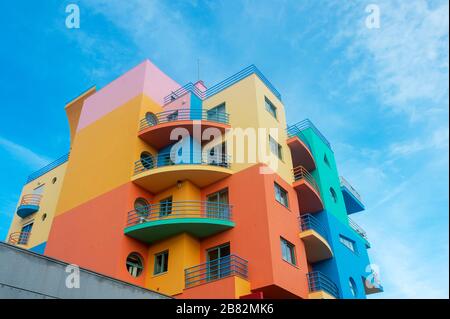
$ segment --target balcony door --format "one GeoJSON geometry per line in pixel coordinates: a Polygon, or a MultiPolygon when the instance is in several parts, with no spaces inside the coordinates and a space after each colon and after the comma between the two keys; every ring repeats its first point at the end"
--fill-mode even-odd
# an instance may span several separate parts
{"type": "Polygon", "coordinates": [[[215,193],[214,193],[207,196],[207,217],[212,218],[228,219],[229,215],[229,202],[228,189],[224,189],[215,193]]]}
{"type": "Polygon", "coordinates": [[[225,103],[223,103],[207,111],[207,120],[211,121],[220,122],[226,122],[226,112],[225,103]]]}
{"type": "Polygon", "coordinates": [[[33,225],[33,222],[22,227],[21,232],[19,236],[19,239],[18,244],[25,245],[28,243],[28,240],[30,236],[33,225]]]}
{"type": "Polygon", "coordinates": [[[230,275],[231,270],[230,269],[230,244],[228,243],[223,245],[209,249],[207,252],[208,265],[207,270],[207,277],[208,281],[219,279],[230,275]]]}

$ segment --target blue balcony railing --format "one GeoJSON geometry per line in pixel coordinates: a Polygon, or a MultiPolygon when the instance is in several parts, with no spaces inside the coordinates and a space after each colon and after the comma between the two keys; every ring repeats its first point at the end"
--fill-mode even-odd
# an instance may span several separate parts
{"type": "Polygon", "coordinates": [[[139,160],[134,163],[134,175],[141,173],[145,171],[161,167],[176,165],[207,165],[223,167],[228,168],[230,167],[230,156],[225,154],[221,154],[211,155],[207,153],[192,152],[186,157],[188,157],[186,161],[183,161],[181,155],[174,160],[172,159],[169,152],[166,153],[161,153],[156,156],[149,155],[146,157],[139,160]]]}
{"type": "Polygon", "coordinates": [[[202,218],[226,220],[231,221],[232,217],[232,206],[228,204],[206,201],[185,200],[187,201],[168,201],[152,204],[144,205],[127,213],[128,215],[126,227],[153,221],[164,220],[170,218],[202,218]]]}
{"type": "Polygon", "coordinates": [[[203,100],[209,98],[214,95],[224,90],[245,78],[253,74],[257,75],[260,79],[281,102],[281,95],[272,84],[262,73],[255,65],[250,65],[242,70],[220,82],[214,85],[203,92],[198,89],[194,84],[190,83],[187,84],[173,92],[172,92],[164,98],[164,104],[167,104],[177,99],[187,93],[190,92],[194,94],[198,97],[203,100]]]}
{"type": "Polygon", "coordinates": [[[229,123],[229,114],[224,112],[213,110],[215,109],[209,110],[183,109],[176,110],[171,110],[153,114],[151,113],[147,114],[146,117],[140,120],[140,126],[139,130],[141,131],[149,127],[155,126],[159,124],[178,121],[195,120],[201,120],[227,124],[229,123]]]}
{"type": "Polygon", "coordinates": [[[300,223],[301,231],[313,230],[315,231],[327,240],[328,240],[328,237],[327,232],[324,226],[319,220],[319,219],[310,214],[305,214],[300,216],[300,223]]]}
{"type": "Polygon", "coordinates": [[[324,291],[328,293],[337,299],[339,298],[339,290],[336,284],[328,277],[322,273],[318,271],[314,271],[307,274],[308,284],[310,293],[311,292],[324,291]]]}
{"type": "Polygon", "coordinates": [[[172,92],[168,95],[164,97],[164,103],[165,105],[171,102],[176,100],[180,97],[188,93],[190,93],[194,94],[199,98],[203,100],[205,97],[205,93],[201,91],[191,82],[187,83],[187,84],[172,92]]]}
{"type": "Polygon", "coordinates": [[[35,180],[48,172],[61,165],[68,161],[69,157],[69,153],[65,155],[35,172],[29,175],[26,183],[30,183],[31,181],[35,180]]]}
{"type": "MultiPolygon", "coordinates": [[[[292,125],[289,125],[287,129],[288,135],[289,137],[289,133],[290,133],[294,134],[298,132],[302,132],[307,129],[311,129],[331,150],[331,145],[327,139],[325,137],[315,126],[309,119],[306,119],[292,125]]],[[[301,138],[300,135],[299,138],[301,138]]]]}
{"type": "Polygon", "coordinates": [[[230,255],[213,260],[196,266],[185,269],[185,287],[188,288],[194,287],[201,284],[231,276],[238,276],[247,279],[248,277],[248,261],[236,255],[230,255]]]}

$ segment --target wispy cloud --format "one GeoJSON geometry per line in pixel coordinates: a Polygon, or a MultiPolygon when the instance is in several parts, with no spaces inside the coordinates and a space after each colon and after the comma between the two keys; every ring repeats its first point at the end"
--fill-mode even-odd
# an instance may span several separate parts
{"type": "Polygon", "coordinates": [[[45,156],[38,154],[25,146],[16,143],[12,141],[0,136],[0,146],[5,150],[14,158],[27,165],[31,166],[31,168],[38,168],[44,166],[50,162],[49,158],[45,156]]]}

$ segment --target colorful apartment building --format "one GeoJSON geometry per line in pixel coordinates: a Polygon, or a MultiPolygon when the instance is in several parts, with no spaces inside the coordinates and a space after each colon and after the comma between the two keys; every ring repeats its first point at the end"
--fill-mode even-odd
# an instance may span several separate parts
{"type": "Polygon", "coordinates": [[[9,243],[137,285],[179,298],[362,298],[382,290],[371,272],[367,250],[370,246],[365,232],[347,216],[365,209],[361,198],[354,188],[339,176],[331,144],[309,120],[287,126],[281,95],[255,66],[250,66],[208,89],[201,81],[181,86],[149,61],[145,61],[98,91],[93,87],[66,105],[71,141],[69,154],[30,176],[23,190],[7,239],[9,243]],[[252,156],[251,151],[255,146],[268,152],[267,156],[252,156]],[[237,129],[244,133],[241,140],[232,131],[237,129]],[[221,143],[209,143],[213,136],[218,137],[221,143]],[[276,160],[274,169],[266,159],[276,160]]]}

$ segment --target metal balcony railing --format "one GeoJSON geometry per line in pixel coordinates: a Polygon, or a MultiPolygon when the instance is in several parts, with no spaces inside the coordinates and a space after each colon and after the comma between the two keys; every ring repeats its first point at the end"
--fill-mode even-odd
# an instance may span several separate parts
{"type": "Polygon", "coordinates": [[[300,216],[300,223],[301,231],[314,230],[327,240],[328,240],[328,237],[326,229],[323,224],[319,221],[319,219],[310,214],[305,214],[300,216]]]}
{"type": "Polygon", "coordinates": [[[231,276],[238,276],[247,279],[248,277],[248,261],[236,255],[230,255],[213,260],[196,266],[185,269],[185,287],[188,288],[192,287],[212,281],[231,276]]]}
{"type": "Polygon", "coordinates": [[[309,183],[317,192],[319,195],[320,193],[319,188],[313,176],[302,166],[298,166],[292,169],[294,177],[294,179],[295,181],[302,180],[302,179],[309,183]]]}
{"type": "Polygon", "coordinates": [[[305,119],[295,124],[288,126],[287,131],[290,132],[295,132],[299,131],[301,132],[307,129],[309,129],[313,130],[316,135],[331,149],[331,145],[327,139],[325,137],[309,119],[305,119]]]}
{"type": "Polygon", "coordinates": [[[367,241],[368,241],[368,237],[366,231],[362,228],[354,221],[350,218],[348,218],[349,226],[364,239],[367,241]]]}
{"type": "Polygon", "coordinates": [[[194,84],[190,83],[187,84],[168,95],[164,99],[165,104],[175,100],[188,92],[190,92],[194,94],[201,99],[206,99],[226,89],[236,83],[249,76],[253,74],[257,75],[260,79],[275,96],[281,101],[281,95],[272,84],[262,73],[255,65],[251,65],[229,77],[222,81],[212,86],[202,93],[194,84]]]}
{"type": "Polygon", "coordinates": [[[208,218],[232,221],[232,206],[228,204],[218,203],[207,201],[175,201],[173,202],[165,202],[150,204],[128,212],[128,215],[126,227],[129,227],[138,224],[170,218],[208,218]]]}
{"type": "Polygon", "coordinates": [[[147,116],[140,120],[139,132],[143,130],[150,127],[165,123],[188,120],[199,120],[210,121],[219,123],[228,124],[229,122],[229,114],[221,111],[209,110],[182,109],[181,109],[176,110],[171,110],[153,114],[153,116],[147,116]]]}
{"type": "Polygon", "coordinates": [[[8,239],[8,243],[14,245],[26,245],[31,235],[31,232],[15,232],[11,233],[8,239]]]}
{"type": "Polygon", "coordinates": [[[323,291],[327,292],[333,296],[337,299],[339,298],[339,290],[336,284],[328,277],[322,273],[318,271],[314,271],[307,274],[308,283],[309,289],[310,292],[323,291]]]}
{"type": "Polygon", "coordinates": [[[309,143],[305,135],[298,127],[294,125],[295,126],[290,126],[286,129],[287,137],[290,138],[296,136],[305,144],[310,151],[311,151],[311,148],[309,143]]]}
{"type": "Polygon", "coordinates": [[[21,200],[19,206],[26,205],[40,206],[39,205],[42,198],[42,195],[38,194],[26,194],[28,195],[24,195],[21,200]]]}
{"type": "Polygon", "coordinates": [[[170,153],[159,154],[156,156],[149,156],[134,162],[134,175],[141,173],[148,170],[153,169],[160,167],[170,166],[175,165],[206,165],[223,167],[228,168],[230,167],[230,156],[223,154],[211,155],[207,153],[191,152],[187,161],[183,161],[181,156],[177,157],[175,161],[171,159],[170,153]]]}
{"type": "Polygon", "coordinates": [[[63,164],[68,161],[69,157],[69,153],[49,164],[37,171],[29,175],[27,180],[27,184],[34,180],[38,178],[57,167],[63,164]]]}
{"type": "Polygon", "coordinates": [[[191,82],[187,83],[187,84],[172,92],[168,95],[164,97],[164,105],[168,104],[171,102],[188,93],[190,93],[194,94],[199,98],[203,100],[205,97],[205,93],[201,91],[191,82]]]}
{"type": "Polygon", "coordinates": [[[360,194],[358,192],[344,177],[340,176],[340,185],[343,186],[348,189],[348,191],[352,193],[352,195],[356,198],[362,203],[362,198],[360,194]]]}

